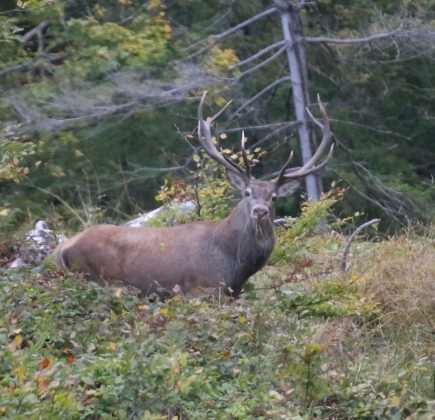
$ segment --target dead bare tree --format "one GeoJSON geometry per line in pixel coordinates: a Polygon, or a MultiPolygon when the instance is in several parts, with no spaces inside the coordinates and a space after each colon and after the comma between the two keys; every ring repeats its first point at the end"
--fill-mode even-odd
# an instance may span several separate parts
{"type": "MultiPolygon", "coordinates": [[[[311,104],[309,94],[308,65],[305,52],[306,45],[323,43],[328,44],[358,44],[365,43],[402,36],[409,36],[409,33],[400,28],[362,37],[340,39],[331,37],[304,37],[303,28],[300,13],[304,8],[311,7],[317,2],[301,0],[295,2],[288,0],[273,0],[274,7],[268,9],[250,18],[219,34],[209,37],[213,42],[195,53],[195,55],[208,51],[213,44],[257,21],[267,16],[278,14],[281,24],[283,38],[267,46],[251,56],[233,65],[230,69],[244,69],[230,81],[234,83],[256,71],[273,61],[281,57],[285,51],[287,58],[288,74],[273,81],[252,97],[248,99],[239,106],[229,120],[233,119],[243,111],[248,109],[261,98],[283,83],[290,83],[293,101],[294,113],[296,120],[289,123],[296,126],[302,158],[304,163],[308,162],[312,157],[315,143],[311,120],[307,112],[311,104]]],[[[315,201],[319,199],[322,191],[319,175],[313,174],[304,178],[308,201],[315,201]]],[[[191,45],[197,47],[207,40],[202,40],[191,45]]]]}

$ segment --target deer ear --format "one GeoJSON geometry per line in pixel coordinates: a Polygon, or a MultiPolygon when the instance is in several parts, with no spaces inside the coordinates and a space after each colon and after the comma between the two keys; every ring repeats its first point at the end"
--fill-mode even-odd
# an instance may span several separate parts
{"type": "Polygon", "coordinates": [[[248,183],[247,183],[245,178],[238,174],[234,172],[227,170],[226,172],[227,178],[229,181],[232,187],[240,191],[242,191],[246,188],[248,183]]]}
{"type": "Polygon", "coordinates": [[[283,184],[278,187],[276,192],[278,197],[287,197],[291,195],[298,189],[300,185],[300,181],[291,181],[283,184]]]}

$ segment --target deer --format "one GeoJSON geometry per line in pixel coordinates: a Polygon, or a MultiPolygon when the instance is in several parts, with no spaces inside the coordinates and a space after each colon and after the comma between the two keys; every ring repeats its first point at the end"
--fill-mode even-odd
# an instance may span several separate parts
{"type": "Polygon", "coordinates": [[[330,124],[324,106],[318,97],[318,103],[323,121],[318,120],[306,109],[314,123],[322,129],[322,139],[312,158],[300,167],[288,169],[293,157],[293,150],[275,178],[270,180],[256,179],[252,175],[243,134],[241,144],[243,166],[224,156],[213,142],[211,127],[229,104],[213,116],[203,119],[203,109],[206,93],[205,91],[198,106],[198,138],[201,146],[210,157],[225,168],[230,185],[241,192],[242,198],[228,216],[219,222],[196,221],[172,227],[132,227],[103,224],[93,225],[59,245],[52,255],[59,268],[84,273],[86,278],[107,284],[117,281],[138,288],[146,295],[156,294],[164,298],[180,292],[185,294],[198,289],[220,289],[230,296],[239,296],[246,281],[263,267],[271,254],[275,243],[274,229],[275,203],[278,198],[290,196],[298,189],[302,178],[319,170],[327,164],[333,154],[334,144],[330,146],[326,158],[319,164],[320,158],[325,155],[331,140],[330,124]]]}

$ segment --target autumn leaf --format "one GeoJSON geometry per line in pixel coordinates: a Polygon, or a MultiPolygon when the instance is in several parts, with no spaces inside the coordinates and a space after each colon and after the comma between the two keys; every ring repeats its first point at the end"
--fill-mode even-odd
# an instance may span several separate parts
{"type": "Polygon", "coordinates": [[[75,359],[74,355],[70,354],[66,357],[66,360],[68,364],[72,364],[73,363],[75,359]]]}
{"type": "Polygon", "coordinates": [[[19,380],[23,380],[25,377],[25,371],[24,367],[21,366],[15,370],[16,373],[19,380]]]}
{"type": "Polygon", "coordinates": [[[18,348],[20,348],[23,341],[23,339],[21,335],[19,334],[18,333],[10,343],[9,342],[8,348],[11,352],[15,352],[18,348]]]}
{"type": "Polygon", "coordinates": [[[41,376],[36,379],[36,380],[38,387],[38,388],[41,392],[45,392],[48,389],[50,382],[48,378],[44,376],[41,376]]]}
{"type": "Polygon", "coordinates": [[[42,369],[44,369],[48,367],[52,364],[52,360],[47,358],[44,358],[39,364],[39,368],[42,369]]]}

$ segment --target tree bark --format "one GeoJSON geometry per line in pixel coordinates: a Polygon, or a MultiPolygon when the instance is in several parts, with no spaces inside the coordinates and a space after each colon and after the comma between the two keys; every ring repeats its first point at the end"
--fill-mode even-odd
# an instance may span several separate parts
{"type": "MultiPolygon", "coordinates": [[[[298,130],[302,159],[304,164],[310,160],[313,154],[312,149],[310,121],[305,109],[309,106],[308,87],[308,79],[306,67],[302,28],[298,14],[298,10],[289,3],[281,0],[273,0],[280,14],[283,35],[287,45],[287,57],[293,96],[294,109],[296,118],[299,121],[298,130]]],[[[317,201],[320,197],[321,192],[317,174],[312,174],[305,177],[305,181],[308,201],[317,201]]]]}

